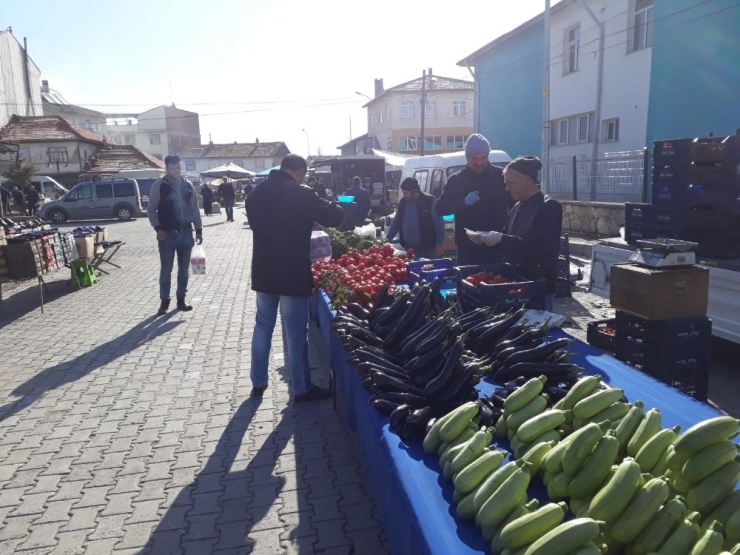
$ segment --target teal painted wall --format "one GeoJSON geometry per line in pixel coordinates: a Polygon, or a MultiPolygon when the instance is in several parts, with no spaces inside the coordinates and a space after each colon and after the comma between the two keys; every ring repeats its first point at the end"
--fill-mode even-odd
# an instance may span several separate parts
{"type": "Polygon", "coordinates": [[[701,4],[700,0],[654,0],[654,28],[647,144],[651,145],[654,140],[688,137],[706,136],[712,130],[717,136],[733,134],[740,125],[740,3],[736,0],[714,0],[701,4]]]}
{"type": "Polygon", "coordinates": [[[475,69],[479,98],[475,122],[479,122],[478,131],[488,138],[492,148],[504,150],[513,158],[519,155],[541,155],[542,101],[542,63],[544,24],[540,21],[483,55],[476,62],[475,69]]]}

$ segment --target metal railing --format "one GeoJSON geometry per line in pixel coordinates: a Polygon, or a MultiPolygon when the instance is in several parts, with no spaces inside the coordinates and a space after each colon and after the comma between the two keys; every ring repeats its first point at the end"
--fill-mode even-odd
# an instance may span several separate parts
{"type": "Polygon", "coordinates": [[[640,150],[606,153],[595,155],[579,155],[550,158],[549,196],[559,200],[572,200],[602,202],[647,202],[650,149],[645,148],[640,150]]]}

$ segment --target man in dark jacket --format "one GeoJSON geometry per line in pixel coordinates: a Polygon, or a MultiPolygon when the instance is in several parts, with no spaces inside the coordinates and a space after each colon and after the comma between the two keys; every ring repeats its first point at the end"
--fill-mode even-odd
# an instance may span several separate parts
{"type": "Polygon", "coordinates": [[[386,240],[391,242],[398,233],[400,237],[400,242],[405,250],[412,249],[417,258],[421,257],[431,259],[439,257],[442,253],[442,247],[445,235],[444,219],[434,211],[437,199],[420,191],[419,181],[412,177],[408,177],[401,184],[403,198],[400,200],[396,214],[386,234],[386,240]]]}
{"type": "Polygon", "coordinates": [[[27,190],[26,197],[28,214],[31,216],[36,216],[37,206],[40,200],[40,195],[37,189],[32,185],[30,185],[27,190]]]}
{"type": "Polygon", "coordinates": [[[280,169],[271,171],[269,177],[254,188],[247,201],[247,214],[253,234],[252,277],[252,289],[257,292],[257,313],[252,342],[251,363],[252,396],[261,397],[267,387],[270,346],[279,307],[285,339],[286,360],[292,375],[294,398],[296,402],[316,400],[331,397],[331,391],[311,384],[307,336],[309,299],[313,288],[310,255],[311,235],[314,221],[326,227],[335,227],[342,223],[343,211],[338,204],[321,198],[308,186],[301,185],[307,170],[306,159],[290,153],[282,161],[280,169]]]}
{"type": "Polygon", "coordinates": [[[183,178],[180,157],[173,155],[165,157],[166,176],[154,182],[150,190],[147,214],[151,225],[156,231],[161,265],[159,282],[161,302],[158,315],[165,315],[170,305],[171,275],[176,254],[178,263],[177,286],[177,309],[188,312],[193,308],[185,302],[185,298],[188,282],[191,251],[194,245],[193,228],[195,229],[195,242],[202,244],[202,222],[196,194],[193,185],[183,178]]]}
{"type": "Polygon", "coordinates": [[[562,229],[562,209],[560,203],[541,192],[537,183],[537,175],[543,164],[538,158],[529,156],[516,158],[504,170],[506,188],[517,202],[511,211],[504,233],[493,231],[482,233],[470,233],[471,240],[477,244],[490,247],[506,254],[506,261],[516,265],[519,274],[528,279],[545,278],[547,285],[546,310],[552,311],[557,281],[557,265],[560,247],[560,237],[562,229]]]}
{"type": "Polygon", "coordinates": [[[25,201],[23,192],[19,189],[17,185],[12,189],[12,195],[16,209],[17,209],[20,215],[26,215],[25,206],[25,201]]]}
{"type": "Polygon", "coordinates": [[[218,188],[218,194],[222,202],[225,209],[227,222],[234,222],[233,215],[233,208],[235,200],[235,193],[233,185],[226,179],[218,188]]]}
{"type": "Polygon", "coordinates": [[[346,191],[345,195],[354,197],[354,201],[351,205],[347,219],[351,229],[364,225],[365,220],[371,207],[371,201],[368,192],[362,188],[362,182],[360,176],[355,176],[352,180],[352,186],[346,191]]]}
{"type": "Polygon", "coordinates": [[[455,240],[458,250],[457,261],[459,265],[475,265],[501,262],[503,257],[502,253],[473,243],[466,235],[465,229],[480,231],[502,230],[506,222],[508,210],[514,202],[511,196],[505,189],[502,170],[489,162],[490,146],[486,138],[479,134],[472,134],[465,145],[467,165],[463,170],[451,176],[436,206],[437,215],[455,214],[455,240]]]}
{"type": "Polygon", "coordinates": [[[326,189],[321,182],[317,181],[315,177],[308,177],[307,184],[317,193],[319,197],[323,199],[327,199],[326,189]]]}

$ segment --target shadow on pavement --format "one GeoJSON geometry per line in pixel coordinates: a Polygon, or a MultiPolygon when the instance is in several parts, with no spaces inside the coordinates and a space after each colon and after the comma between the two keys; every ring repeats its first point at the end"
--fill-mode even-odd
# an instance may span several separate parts
{"type": "Polygon", "coordinates": [[[167,321],[177,312],[171,312],[167,316],[161,317],[153,316],[146,319],[116,338],[97,346],[90,351],[73,359],[42,370],[13,391],[12,395],[22,398],[7,403],[0,407],[0,420],[6,419],[32,404],[40,398],[47,392],[83,377],[135,349],[154,338],[170,331],[182,323],[181,321],[167,321]]]}
{"type": "MultiPolygon", "coordinates": [[[[204,467],[195,477],[192,483],[182,489],[168,510],[163,516],[140,555],[170,555],[190,544],[187,553],[208,553],[221,550],[231,550],[235,553],[265,552],[263,546],[248,537],[250,533],[264,531],[276,536],[282,533],[283,527],[278,519],[277,510],[281,507],[291,513],[291,533],[284,541],[292,541],[299,554],[312,554],[316,533],[311,527],[308,514],[311,508],[306,499],[306,484],[302,472],[299,430],[305,430],[315,426],[316,403],[307,403],[302,406],[289,405],[278,414],[279,421],[268,435],[260,434],[260,422],[270,423],[256,417],[263,401],[270,406],[272,401],[266,396],[265,400],[253,398],[244,401],[226,427],[204,467]],[[200,514],[208,509],[200,506],[199,501],[214,495],[221,488],[223,493],[217,494],[219,513],[200,514]],[[297,506],[288,508],[276,503],[283,491],[296,490],[297,506]],[[284,453],[292,439],[295,453],[284,453]],[[260,447],[256,452],[249,450],[256,443],[260,447]],[[280,455],[286,467],[279,466],[280,455]],[[246,434],[254,419],[258,420],[246,434]]],[[[289,372],[286,367],[277,370],[286,381],[289,372]]],[[[270,542],[273,547],[281,542],[278,537],[270,542]]],[[[216,506],[212,499],[207,505],[212,508],[216,506]]],[[[282,380],[272,380],[274,385],[282,380]]]]}
{"type": "MultiPolygon", "coordinates": [[[[38,281],[34,279],[16,284],[2,284],[2,303],[0,303],[0,329],[12,323],[16,320],[32,312],[41,310],[41,302],[38,281]]],[[[63,279],[45,280],[46,286],[43,294],[45,311],[47,306],[71,293],[78,292],[69,283],[69,270],[61,269],[45,276],[46,278],[68,276],[63,279]]]]}

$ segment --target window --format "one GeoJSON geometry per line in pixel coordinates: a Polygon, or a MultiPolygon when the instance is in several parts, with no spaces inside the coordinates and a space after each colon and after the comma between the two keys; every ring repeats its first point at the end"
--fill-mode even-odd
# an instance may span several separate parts
{"type": "Polygon", "coordinates": [[[437,106],[435,101],[427,101],[425,104],[425,117],[437,117],[437,106]]]}
{"type": "Polygon", "coordinates": [[[442,191],[443,184],[442,182],[443,174],[443,170],[438,169],[433,171],[432,175],[431,184],[431,188],[430,192],[435,196],[439,197],[442,191]]]}
{"type": "Polygon", "coordinates": [[[612,119],[604,120],[603,125],[603,140],[606,142],[614,142],[619,141],[619,118],[614,118],[612,119]]]}
{"type": "Polygon", "coordinates": [[[424,142],[425,146],[424,148],[429,151],[436,150],[442,150],[442,136],[425,136],[425,140],[424,142]]]}
{"type": "Polygon", "coordinates": [[[209,160],[209,169],[213,169],[223,164],[222,163],[218,161],[211,160],[210,162],[209,160]]]}
{"type": "Polygon", "coordinates": [[[149,141],[150,145],[160,145],[161,143],[161,138],[160,134],[150,134],[149,137],[149,141]]]}
{"type": "Polygon", "coordinates": [[[464,149],[465,143],[468,137],[464,135],[448,135],[446,139],[446,150],[459,150],[464,149]]]}
{"type": "Polygon", "coordinates": [[[73,201],[76,200],[92,200],[92,185],[81,185],[71,193],[68,198],[73,201]]]}
{"type": "Polygon", "coordinates": [[[392,137],[389,136],[387,139],[387,146],[386,150],[388,151],[392,151],[392,137]]]}
{"type": "Polygon", "coordinates": [[[18,158],[22,161],[30,161],[30,149],[28,148],[19,148],[18,153],[18,158]]]}
{"type": "Polygon", "coordinates": [[[152,154],[152,156],[153,156],[159,160],[163,160],[163,156],[160,154],[152,154]]]}
{"type": "Polygon", "coordinates": [[[465,116],[466,112],[465,105],[465,101],[461,100],[454,100],[453,103],[453,116],[457,117],[461,117],[465,116]]]}
{"type": "Polygon", "coordinates": [[[389,105],[386,105],[385,108],[385,119],[386,121],[390,120],[390,110],[389,105]]]}
{"type": "Polygon", "coordinates": [[[383,114],[382,110],[378,112],[378,118],[379,124],[382,124],[383,122],[383,114]]]}
{"type": "Polygon", "coordinates": [[[372,113],[369,118],[369,126],[371,129],[374,125],[374,116],[372,113]]]}
{"type": "Polygon", "coordinates": [[[265,161],[261,159],[255,161],[255,168],[258,169],[265,169],[265,161]]]}
{"type": "Polygon", "coordinates": [[[413,101],[403,101],[401,104],[401,118],[415,118],[415,107],[413,101]]]}
{"type": "Polygon", "coordinates": [[[554,146],[593,141],[594,113],[590,112],[552,121],[550,126],[551,132],[550,144],[554,146]]]}
{"type": "Polygon", "coordinates": [[[81,123],[80,126],[90,131],[97,133],[99,132],[99,124],[94,122],[92,122],[86,121],[88,122],[81,123]]]}
{"type": "Polygon", "coordinates": [[[112,198],[113,196],[112,184],[108,183],[102,184],[96,184],[96,197],[100,199],[103,198],[112,198]]]}
{"type": "Polygon", "coordinates": [[[399,151],[414,151],[418,150],[418,145],[420,141],[420,137],[399,137],[399,151]]]}
{"type": "Polygon", "coordinates": [[[414,172],[414,178],[418,181],[421,191],[428,192],[427,183],[429,174],[428,170],[422,170],[414,172]]]}
{"type": "Polygon", "coordinates": [[[186,171],[196,171],[196,162],[193,160],[186,160],[185,163],[185,167],[186,171]]]}
{"type": "Polygon", "coordinates": [[[126,134],[128,135],[124,135],[124,144],[127,145],[135,145],[136,143],[135,139],[135,135],[131,134],[126,134]]]}
{"type": "Polygon", "coordinates": [[[136,197],[136,191],[133,182],[128,181],[126,182],[119,182],[113,184],[114,192],[115,197],[136,197]]]}
{"type": "Polygon", "coordinates": [[[67,147],[49,147],[48,150],[49,162],[68,162],[68,156],[67,147]]]}
{"type": "Polygon", "coordinates": [[[653,0],[636,0],[635,7],[634,28],[633,51],[644,49],[652,45],[652,22],[653,0]]]}
{"type": "Polygon", "coordinates": [[[239,159],[233,161],[234,164],[241,167],[244,167],[244,161],[239,159]]]}
{"type": "Polygon", "coordinates": [[[578,71],[579,67],[578,60],[579,60],[580,40],[580,25],[572,28],[566,32],[567,34],[564,70],[564,75],[578,71]]]}

